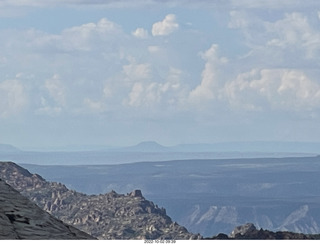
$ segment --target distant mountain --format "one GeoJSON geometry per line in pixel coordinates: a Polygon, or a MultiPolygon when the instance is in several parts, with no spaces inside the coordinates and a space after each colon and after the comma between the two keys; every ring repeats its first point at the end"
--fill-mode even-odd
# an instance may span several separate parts
{"type": "Polygon", "coordinates": [[[7,144],[0,144],[0,153],[7,153],[16,152],[20,152],[21,150],[11,145],[7,144]]]}
{"type": "Polygon", "coordinates": [[[145,141],[136,145],[128,147],[124,147],[117,150],[119,151],[130,152],[146,152],[144,153],[151,152],[166,152],[170,151],[170,148],[168,147],[163,146],[154,141],[145,141]]]}
{"type": "Polygon", "coordinates": [[[15,190],[10,186],[0,179],[0,239],[4,240],[21,239],[37,240],[78,239],[94,239],[93,237],[71,226],[65,224],[61,221],[55,218],[40,208],[35,204],[15,190]]]}
{"type": "Polygon", "coordinates": [[[201,235],[194,235],[190,233],[183,227],[172,221],[170,217],[166,215],[166,210],[145,199],[140,190],[135,190],[128,195],[118,194],[113,191],[107,194],[91,195],[84,194],[68,189],[64,184],[53,182],[48,182],[40,176],[36,174],[32,174],[27,170],[11,162],[0,162],[0,177],[17,190],[32,200],[43,209],[64,222],[73,226],[99,239],[200,239],[201,235]]]}
{"type": "Polygon", "coordinates": [[[320,154],[320,142],[290,142],[268,141],[237,142],[229,142],[207,143],[184,144],[180,144],[173,146],[164,146],[154,141],[145,141],[136,145],[127,147],[113,148],[105,148],[109,151],[138,152],[146,152],[144,153],[153,152],[171,152],[178,153],[176,152],[185,153],[205,152],[224,153],[228,152],[239,153],[293,153],[320,154]]]}
{"type": "MultiPolygon", "coordinates": [[[[290,155],[297,154],[320,154],[320,142],[290,142],[272,141],[232,142],[202,143],[184,144],[180,144],[173,146],[165,146],[153,141],[144,141],[132,146],[121,147],[117,146],[91,145],[72,145],[56,147],[41,148],[35,148],[31,147],[25,149],[28,151],[37,152],[101,152],[116,153],[120,152],[135,153],[139,152],[142,153],[167,153],[169,152],[177,155],[177,153],[217,153],[226,155],[232,153],[232,157],[241,157],[241,154],[272,154],[275,156],[282,154],[290,155]]],[[[21,150],[11,145],[5,144],[0,144],[0,153],[4,153],[21,152],[21,150]]]]}

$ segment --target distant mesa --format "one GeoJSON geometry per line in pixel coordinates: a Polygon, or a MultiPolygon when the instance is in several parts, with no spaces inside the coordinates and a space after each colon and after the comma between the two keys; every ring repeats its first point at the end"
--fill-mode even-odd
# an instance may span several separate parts
{"type": "Polygon", "coordinates": [[[167,152],[171,150],[167,147],[163,146],[158,143],[154,141],[144,141],[134,146],[126,147],[124,147],[120,149],[121,151],[132,152],[167,152]]]}
{"type": "Polygon", "coordinates": [[[0,144],[0,153],[7,153],[16,152],[20,152],[21,150],[11,145],[7,144],[0,144]]]}

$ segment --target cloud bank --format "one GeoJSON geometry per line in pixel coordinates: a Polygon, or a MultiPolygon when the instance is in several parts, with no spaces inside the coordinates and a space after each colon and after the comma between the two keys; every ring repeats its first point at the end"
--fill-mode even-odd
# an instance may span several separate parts
{"type": "MultiPolygon", "coordinates": [[[[215,2],[221,9],[216,10],[206,1],[182,1],[191,7],[196,6],[200,12],[207,13],[203,7],[207,2],[217,16],[222,16],[219,22],[212,18],[212,22],[204,22],[200,29],[199,23],[181,10],[174,12],[182,4],[177,1],[161,3],[169,6],[160,17],[149,18],[143,26],[139,23],[129,25],[103,17],[97,20],[66,27],[61,31],[55,33],[34,28],[0,28],[0,70],[3,75],[0,79],[0,118],[7,121],[18,118],[29,121],[54,119],[63,124],[64,119],[77,120],[82,117],[84,125],[91,118],[107,127],[117,126],[122,121],[132,121],[132,127],[138,131],[143,129],[142,120],[152,124],[150,131],[164,127],[165,121],[172,121],[171,131],[178,131],[182,128],[200,127],[204,130],[195,130],[194,134],[204,135],[213,128],[217,131],[226,124],[230,124],[238,130],[236,121],[244,121],[242,126],[248,126],[263,118],[273,118],[277,120],[280,112],[289,117],[278,123],[282,125],[294,120],[310,119],[314,129],[319,121],[320,91],[319,71],[320,29],[319,9],[309,12],[317,3],[311,0],[302,10],[287,1],[282,1],[278,7],[275,1],[248,1],[239,6],[239,1],[215,2]],[[261,14],[261,10],[264,6],[270,9],[270,13],[261,14]]],[[[1,1],[0,7],[24,6],[44,8],[48,5],[59,5],[60,1],[19,1],[1,1]]],[[[114,1],[70,1],[64,3],[74,5],[116,4],[114,1]]],[[[148,4],[160,4],[160,1],[148,1],[148,4]]],[[[302,1],[296,1],[297,6],[301,6],[302,1]]],[[[129,2],[120,1],[118,6],[129,2]]],[[[193,17],[201,19],[197,14],[193,17]]],[[[147,2],[141,1],[141,6],[147,2]]]]}

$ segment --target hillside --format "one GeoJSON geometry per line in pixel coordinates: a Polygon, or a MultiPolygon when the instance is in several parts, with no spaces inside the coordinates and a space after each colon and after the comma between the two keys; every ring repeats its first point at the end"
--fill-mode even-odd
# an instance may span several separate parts
{"type": "Polygon", "coordinates": [[[10,240],[15,239],[49,240],[52,239],[56,240],[59,239],[94,239],[89,235],[80,231],[73,227],[65,224],[41,209],[27,198],[23,196],[17,191],[0,179],[0,239],[10,240]]]}
{"type": "Polygon", "coordinates": [[[91,195],[83,194],[69,189],[64,185],[60,183],[46,181],[40,176],[36,174],[32,174],[25,169],[11,162],[0,162],[0,175],[6,182],[36,203],[39,206],[51,214],[64,222],[73,226],[99,239],[197,239],[201,236],[191,234],[183,227],[172,221],[170,217],[166,215],[165,209],[161,208],[144,198],[139,190],[135,190],[129,194],[118,194],[113,191],[107,194],[91,195]]]}

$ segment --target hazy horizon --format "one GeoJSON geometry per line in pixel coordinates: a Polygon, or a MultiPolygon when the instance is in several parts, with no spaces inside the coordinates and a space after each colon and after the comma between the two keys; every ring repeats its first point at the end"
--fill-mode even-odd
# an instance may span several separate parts
{"type": "Polygon", "coordinates": [[[59,1],[21,0],[0,1],[0,143],[10,144],[22,148],[56,148],[68,145],[83,145],[129,146],[144,141],[155,141],[162,145],[209,143],[270,141],[303,142],[320,142],[320,68],[320,1],[305,1],[300,0],[268,1],[245,0],[241,1],[175,0],[171,1],[147,0],[131,1],[99,0],[93,1],[75,0],[59,1]]]}
{"type": "Polygon", "coordinates": [[[62,145],[58,147],[19,147],[9,144],[0,143],[0,153],[3,156],[7,154],[11,155],[25,153],[68,153],[95,153],[117,154],[122,152],[126,154],[135,153],[150,154],[154,153],[153,157],[157,160],[157,155],[166,154],[170,154],[169,158],[176,159],[185,157],[188,153],[191,158],[199,157],[200,158],[217,158],[221,157],[223,158],[252,157],[287,157],[296,156],[300,157],[309,156],[315,156],[320,154],[320,142],[307,142],[265,141],[254,141],[244,142],[236,141],[213,143],[198,143],[167,145],[163,145],[155,141],[143,141],[132,145],[94,145],[84,144],[62,145]]]}

